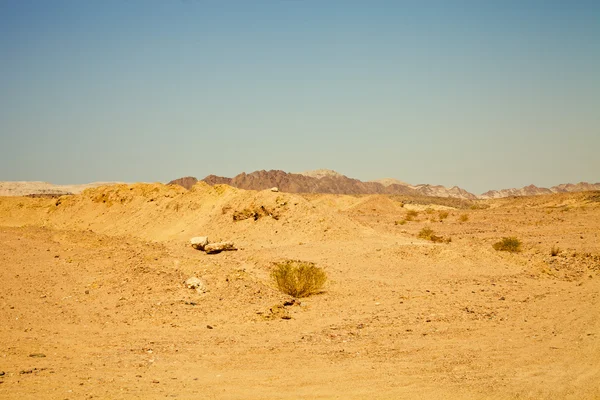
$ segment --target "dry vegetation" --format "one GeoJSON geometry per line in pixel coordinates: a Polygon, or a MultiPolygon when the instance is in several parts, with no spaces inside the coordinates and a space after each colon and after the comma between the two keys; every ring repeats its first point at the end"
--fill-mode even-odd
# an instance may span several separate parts
{"type": "Polygon", "coordinates": [[[323,269],[317,267],[314,263],[297,260],[287,260],[275,264],[274,268],[271,273],[273,280],[280,291],[297,298],[307,297],[314,294],[320,293],[324,285],[327,280],[327,276],[323,269]]]}
{"type": "Polygon", "coordinates": [[[498,251],[505,251],[515,253],[521,251],[522,242],[518,238],[514,237],[503,237],[502,240],[493,244],[493,248],[498,251]]]}
{"type": "Polygon", "coordinates": [[[417,211],[413,210],[408,210],[406,213],[405,217],[405,221],[414,221],[416,217],[417,217],[419,213],[417,211]]]}

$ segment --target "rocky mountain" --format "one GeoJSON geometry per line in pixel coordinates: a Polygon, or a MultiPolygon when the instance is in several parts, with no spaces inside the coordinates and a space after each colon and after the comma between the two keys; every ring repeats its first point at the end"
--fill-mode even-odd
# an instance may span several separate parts
{"type": "Polygon", "coordinates": [[[440,197],[450,197],[464,199],[468,199],[473,200],[478,198],[477,196],[463,189],[456,186],[449,188],[439,185],[420,184],[415,186],[409,186],[418,192],[423,195],[429,196],[440,197]]]}
{"type": "Polygon", "coordinates": [[[581,182],[576,184],[562,184],[552,187],[551,190],[558,193],[563,192],[570,192],[591,191],[600,190],[600,183],[596,183],[594,184],[585,182],[581,182]]]}
{"type": "Polygon", "coordinates": [[[327,169],[316,169],[318,170],[306,171],[299,174],[302,175],[307,176],[319,179],[326,177],[341,177],[345,176],[333,170],[327,169]]]}
{"type": "Polygon", "coordinates": [[[393,185],[386,187],[378,183],[372,182],[363,182],[356,179],[352,179],[340,174],[322,173],[314,174],[321,177],[315,177],[302,174],[289,173],[279,170],[272,170],[268,171],[263,170],[253,172],[248,174],[242,173],[232,178],[228,178],[211,175],[202,180],[210,184],[224,183],[238,188],[250,190],[265,190],[273,187],[277,187],[282,191],[296,193],[327,193],[350,194],[380,193],[391,194],[416,194],[411,188],[399,185],[393,185]]]}
{"type": "Polygon", "coordinates": [[[498,198],[508,197],[515,196],[532,196],[537,195],[550,194],[554,192],[549,189],[545,188],[541,188],[532,184],[519,189],[515,188],[496,190],[491,190],[480,195],[479,197],[483,199],[498,198]]]}
{"type": "Polygon", "coordinates": [[[532,196],[556,193],[589,191],[600,190],[600,183],[593,184],[585,182],[581,182],[576,184],[562,184],[548,188],[538,187],[532,184],[519,189],[515,188],[498,190],[491,190],[480,195],[479,198],[484,199],[499,198],[515,196],[532,196]]]}
{"type": "Polygon", "coordinates": [[[170,185],[179,185],[189,190],[193,186],[198,182],[198,178],[188,176],[188,177],[179,178],[171,181],[167,184],[170,185]]]}
{"type": "MultiPolygon", "coordinates": [[[[350,178],[335,171],[322,169],[321,170],[309,171],[301,173],[288,173],[280,170],[256,171],[248,174],[242,173],[232,178],[210,175],[202,180],[209,184],[227,184],[238,188],[250,190],[263,190],[275,187],[284,192],[301,193],[359,194],[405,194],[460,198],[465,199],[475,199],[476,196],[458,187],[446,188],[442,186],[424,185],[411,186],[401,181],[389,179],[380,182],[374,181],[366,182],[350,178]]],[[[187,188],[186,184],[182,179],[186,179],[188,183],[194,182],[189,177],[171,181],[187,188]]]]}
{"type": "Polygon", "coordinates": [[[407,186],[411,186],[411,185],[403,181],[393,178],[382,178],[384,179],[380,179],[369,181],[372,182],[376,182],[381,184],[385,186],[389,186],[393,184],[395,184],[407,186]]]}

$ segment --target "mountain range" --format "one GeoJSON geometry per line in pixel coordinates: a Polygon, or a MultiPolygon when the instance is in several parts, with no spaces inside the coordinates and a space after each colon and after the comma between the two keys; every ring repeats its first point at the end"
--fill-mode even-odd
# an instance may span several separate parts
{"type": "MultiPolygon", "coordinates": [[[[449,197],[469,200],[498,198],[514,196],[529,196],[555,193],[600,190],[600,183],[593,184],[585,182],[581,182],[577,184],[562,184],[548,188],[544,188],[531,185],[518,189],[491,190],[480,195],[476,195],[456,186],[450,188],[439,185],[422,184],[414,185],[392,178],[388,178],[365,182],[351,178],[332,170],[321,169],[297,173],[288,173],[280,170],[260,171],[239,174],[232,178],[210,175],[201,180],[211,185],[224,184],[247,190],[263,190],[275,187],[284,192],[303,193],[358,194],[393,194],[420,195],[440,197],[449,197]]],[[[186,177],[173,180],[168,184],[178,184],[189,189],[197,182],[197,178],[191,177],[186,177]]]]}

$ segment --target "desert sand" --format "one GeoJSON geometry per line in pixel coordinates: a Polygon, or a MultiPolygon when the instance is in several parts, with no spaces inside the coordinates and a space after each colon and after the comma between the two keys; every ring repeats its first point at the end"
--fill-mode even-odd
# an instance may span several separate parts
{"type": "Polygon", "coordinates": [[[0,197],[0,399],[152,399],[157,398],[212,399],[599,399],[600,395],[600,192],[584,192],[479,201],[456,208],[434,198],[413,200],[381,195],[306,195],[244,190],[199,182],[190,190],[158,184],[117,185],[86,189],[80,194],[55,198],[0,197]],[[275,287],[269,276],[273,263],[286,259],[307,260],[326,270],[329,279],[322,293],[293,301],[275,287]],[[188,245],[192,236],[208,236],[211,241],[232,240],[239,250],[209,255],[188,245]],[[523,241],[521,253],[496,252],[491,245],[507,235],[523,241]],[[452,242],[434,243],[416,236],[425,226],[452,242]],[[263,208],[271,215],[234,221],[236,212],[263,208]],[[193,275],[205,281],[207,291],[199,294],[182,283],[193,275]],[[403,222],[411,209],[419,213],[412,221],[403,222]],[[561,249],[552,257],[551,247],[561,249]]]}

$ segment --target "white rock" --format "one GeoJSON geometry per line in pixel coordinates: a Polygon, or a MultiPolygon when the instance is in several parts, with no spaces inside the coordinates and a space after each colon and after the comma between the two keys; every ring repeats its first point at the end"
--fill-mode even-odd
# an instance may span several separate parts
{"type": "Polygon", "coordinates": [[[272,192],[279,192],[279,191],[278,187],[273,187],[269,190],[272,192]]]}
{"type": "Polygon", "coordinates": [[[208,243],[208,237],[204,236],[205,237],[195,237],[190,240],[192,247],[198,250],[204,250],[205,247],[208,243]]]}
{"type": "Polygon", "coordinates": [[[202,293],[206,292],[206,287],[203,281],[200,279],[196,277],[189,277],[184,283],[188,289],[196,289],[197,293],[202,293]]]}
{"type": "Polygon", "coordinates": [[[209,244],[204,247],[204,252],[205,250],[207,254],[211,254],[218,253],[222,251],[231,250],[237,250],[232,242],[220,242],[218,243],[213,243],[209,244]]]}

